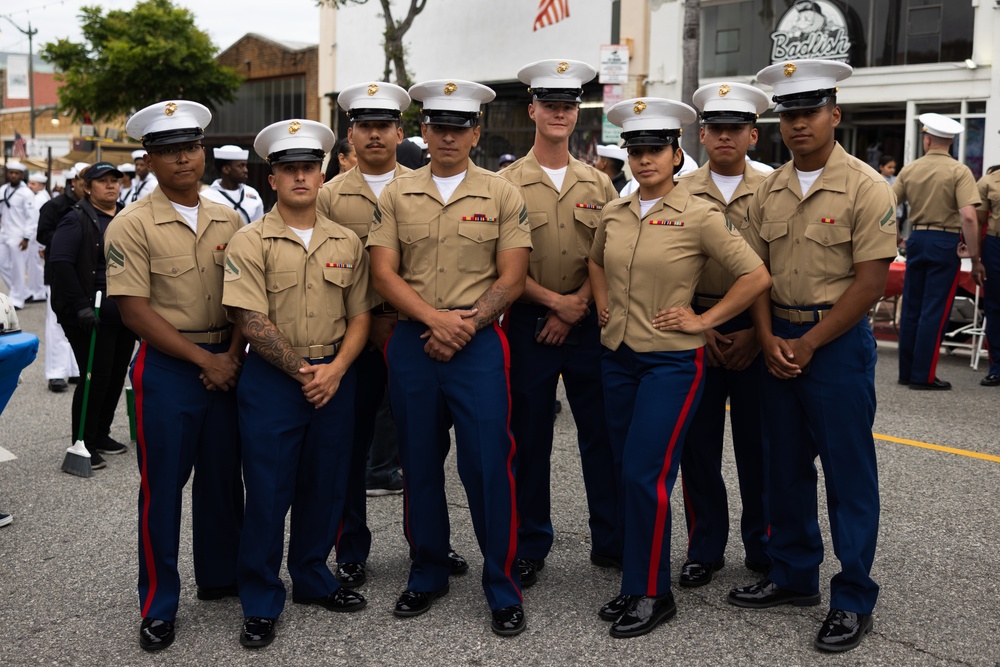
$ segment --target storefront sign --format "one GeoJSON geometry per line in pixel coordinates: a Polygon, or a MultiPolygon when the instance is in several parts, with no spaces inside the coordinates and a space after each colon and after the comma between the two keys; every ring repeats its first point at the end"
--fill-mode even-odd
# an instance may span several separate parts
{"type": "Polygon", "coordinates": [[[772,42],[771,63],[777,63],[795,59],[824,59],[848,62],[851,46],[848,24],[843,13],[838,7],[828,0],[803,0],[794,4],[780,17],[775,31],[771,34],[772,42]]]}
{"type": "Polygon", "coordinates": [[[629,48],[627,44],[602,45],[600,49],[601,61],[599,73],[599,84],[627,84],[629,71],[629,48]]]}
{"type": "Polygon", "coordinates": [[[607,118],[607,111],[616,104],[624,100],[624,87],[621,85],[605,85],[603,91],[603,106],[602,127],[602,143],[607,144],[618,144],[621,132],[621,128],[611,123],[607,118]]]}

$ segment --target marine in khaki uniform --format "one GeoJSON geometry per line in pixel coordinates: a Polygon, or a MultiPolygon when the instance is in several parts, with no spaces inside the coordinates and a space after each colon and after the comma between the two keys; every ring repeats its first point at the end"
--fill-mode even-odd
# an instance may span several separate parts
{"type": "Polygon", "coordinates": [[[117,301],[124,324],[142,339],[129,374],[135,394],[138,464],[141,477],[138,505],[139,531],[139,601],[141,610],[140,647],[150,651],[164,648],[172,642],[180,591],[177,563],[183,487],[195,468],[192,497],[194,568],[198,599],[212,600],[236,594],[236,558],[243,512],[235,389],[246,344],[241,334],[232,330],[222,305],[223,265],[226,246],[242,223],[236,213],[199,195],[199,181],[205,166],[203,134],[212,114],[201,104],[180,100],[159,102],[135,113],[126,124],[127,133],[143,142],[143,152],[160,185],[114,217],[104,236],[108,295],[117,301]]]}
{"type": "Polygon", "coordinates": [[[518,190],[505,179],[472,163],[468,156],[479,139],[480,106],[496,96],[490,88],[462,80],[437,80],[415,85],[408,93],[422,102],[422,133],[430,148],[430,165],[395,178],[382,192],[368,239],[375,290],[399,309],[400,319],[386,349],[391,401],[399,435],[399,449],[406,487],[406,533],[414,556],[409,579],[393,613],[406,618],[427,612],[434,599],[447,593],[451,568],[447,556],[449,532],[443,465],[448,449],[447,427],[454,421],[459,473],[465,487],[477,538],[484,558],[483,585],[492,614],[492,630],[501,635],[516,635],[526,628],[519,578],[514,563],[517,545],[514,464],[516,449],[509,425],[509,355],[506,339],[496,320],[523,292],[531,243],[526,211],[518,190]]]}
{"type": "MultiPolygon", "coordinates": [[[[747,568],[766,574],[770,564],[764,550],[767,530],[764,490],[764,466],[760,416],[760,375],[763,369],[756,336],[748,310],[706,332],[707,341],[704,393],[686,437],[681,465],[688,535],[687,557],[678,580],[681,587],[696,587],[708,584],[723,565],[729,530],[729,512],[726,487],[721,470],[726,415],[728,402],[741,499],[741,534],[747,568]]],[[[742,226],[751,197],[764,178],[745,158],[749,146],[757,142],[756,119],[769,107],[769,97],[756,87],[735,82],[719,82],[700,87],[693,96],[694,105],[701,110],[700,139],[708,154],[709,162],[679,181],[688,191],[718,208],[729,225],[742,226]]],[[[716,262],[709,259],[698,282],[693,303],[695,312],[704,312],[720,301],[736,280],[716,262]]]]}
{"type": "Polygon", "coordinates": [[[752,199],[748,211],[746,237],[771,270],[773,289],[755,303],[751,311],[768,370],[762,382],[764,438],[768,444],[767,479],[770,572],[762,581],[729,591],[729,603],[755,609],[782,605],[811,606],[819,604],[819,566],[824,554],[817,518],[815,456],[819,455],[825,476],[833,546],[842,568],[831,583],[830,610],[814,642],[816,649],[839,652],[856,647],[872,627],[871,618],[879,587],[870,577],[878,532],[879,500],[875,450],[871,430],[875,413],[874,369],[878,354],[866,314],[883,293],[890,261],[895,257],[895,203],[885,179],[868,165],[846,153],[833,137],[842,114],[836,103],[837,81],[847,78],[853,70],[843,63],[821,60],[800,60],[766,67],[756,76],[761,83],[772,86],[783,139],[794,158],[767,177],[752,199]]]}
{"type": "MultiPolygon", "coordinates": [[[[361,586],[366,580],[366,562],[371,548],[372,536],[366,522],[366,496],[394,495],[403,493],[403,482],[398,457],[395,426],[389,405],[386,367],[382,351],[396,323],[396,310],[390,303],[382,302],[372,310],[372,330],[368,344],[356,361],[357,375],[355,438],[343,520],[336,526],[337,578],[347,587],[361,586]]],[[[411,170],[396,163],[396,148],[402,142],[401,113],[410,105],[410,97],[404,89],[387,82],[370,82],[347,87],[337,97],[350,122],[347,139],[352,143],[357,164],[324,184],[317,201],[317,212],[351,230],[365,243],[378,198],[385,186],[395,177],[411,170]]],[[[449,549],[453,573],[466,572],[469,566],[463,558],[449,549]]]]}
{"type": "Polygon", "coordinates": [[[252,223],[234,236],[227,250],[223,303],[251,346],[238,392],[243,453],[243,474],[247,497],[246,521],[239,552],[239,593],[245,619],[239,641],[247,648],[265,647],[274,640],[276,622],[284,606],[285,590],[279,574],[285,531],[285,514],[292,512],[288,568],[294,587],[293,602],[316,604],[336,612],[354,612],[367,605],[362,595],[341,586],[326,563],[336,538],[333,529],[343,512],[354,426],[356,372],[353,363],[366,344],[371,325],[368,259],[358,236],[316,213],[315,201],[323,182],[321,163],[336,141],[332,131],[322,124],[302,119],[273,123],[258,134],[253,149],[272,166],[268,181],[279,197],[276,206],[259,221],[252,223]]]}
{"type": "Polygon", "coordinates": [[[1000,386],[1000,288],[996,287],[1000,284],[1000,173],[995,172],[981,178],[977,185],[981,200],[977,210],[977,218],[980,226],[985,227],[986,235],[981,248],[981,262],[985,270],[985,279],[993,289],[986,289],[983,294],[983,301],[986,317],[985,326],[990,356],[990,364],[987,376],[982,379],[980,385],[989,387],[1000,386]]]}
{"type": "Polygon", "coordinates": [[[607,112],[609,121],[623,128],[622,135],[638,190],[605,206],[591,250],[589,268],[604,348],[602,369],[608,427],[624,495],[624,552],[620,594],[599,610],[598,617],[611,622],[611,637],[626,638],[644,635],[677,613],[671,589],[670,554],[671,515],[669,498],[678,473],[686,434],[699,403],[704,382],[705,332],[733,318],[769,287],[769,280],[760,260],[715,206],[693,195],[674,179],[685,157],[679,145],[682,126],[695,122],[695,111],[683,103],[657,98],[639,98],[618,103],[607,112]],[[695,288],[710,257],[738,278],[720,301],[700,315],[691,309],[695,288]]]}
{"type": "Polygon", "coordinates": [[[941,339],[948,323],[957,286],[961,262],[957,253],[959,235],[962,231],[973,263],[972,276],[981,285],[985,271],[979,257],[979,230],[975,209],[982,202],[971,170],[951,157],[950,150],[954,137],[965,129],[959,122],[938,114],[928,113],[919,117],[923,127],[923,146],[925,155],[904,168],[891,186],[897,202],[909,202],[912,230],[906,241],[906,266],[899,340],[899,383],[915,390],[949,390],[952,384],[937,378],[936,371],[941,339]]]}
{"type": "Polygon", "coordinates": [[[532,250],[524,295],[512,305],[504,321],[511,352],[512,428],[517,445],[518,565],[523,588],[533,585],[554,540],[550,506],[550,462],[553,433],[553,413],[558,382],[561,375],[574,417],[588,503],[592,561],[604,567],[621,567],[621,547],[619,492],[605,416],[600,370],[601,351],[597,313],[590,308],[592,298],[587,262],[602,207],[618,196],[606,175],[570,156],[568,144],[576,125],[583,84],[596,76],[596,70],[582,62],[565,60],[545,60],[524,66],[517,75],[533,95],[527,111],[535,124],[535,142],[529,153],[502,172],[503,177],[519,187],[527,208],[532,237],[532,250]]]}

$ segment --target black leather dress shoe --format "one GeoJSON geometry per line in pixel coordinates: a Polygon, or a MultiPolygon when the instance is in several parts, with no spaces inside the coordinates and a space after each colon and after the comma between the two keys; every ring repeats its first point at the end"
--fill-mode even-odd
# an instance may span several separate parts
{"type": "Polygon", "coordinates": [[[342,586],[349,588],[356,588],[366,583],[366,565],[363,561],[353,563],[339,563],[335,575],[342,586]]]}
{"type": "Polygon", "coordinates": [[[144,618],[141,623],[139,639],[140,646],[145,650],[151,652],[163,649],[167,647],[174,641],[174,622],[151,618],[144,618]]]}
{"type": "Polygon", "coordinates": [[[275,629],[276,619],[272,618],[256,617],[245,617],[240,635],[240,644],[247,648],[260,648],[268,645],[273,642],[275,636],[275,629]]]}
{"type": "Polygon", "coordinates": [[[429,610],[434,600],[444,596],[448,593],[449,587],[446,587],[438,591],[428,592],[414,591],[407,589],[401,594],[396,603],[393,613],[399,617],[412,617],[421,615],[429,610]]]}
{"type": "Polygon", "coordinates": [[[817,649],[828,652],[843,652],[854,648],[860,644],[865,635],[871,631],[873,623],[871,616],[854,612],[832,609],[821,627],[814,644],[817,649]]]}
{"type": "Polygon", "coordinates": [[[494,633],[503,636],[511,636],[519,634],[525,630],[526,626],[526,618],[522,605],[513,605],[498,610],[492,611],[492,619],[491,628],[494,633]]]}
{"type": "Polygon", "coordinates": [[[521,585],[522,589],[528,588],[537,582],[537,573],[544,568],[544,559],[539,559],[517,558],[515,564],[519,572],[521,585]]]}
{"type": "Polygon", "coordinates": [[[238,597],[238,591],[236,586],[218,587],[204,587],[198,586],[196,594],[198,600],[209,601],[220,600],[229,597],[238,597]]]}
{"type": "Polygon", "coordinates": [[[679,578],[679,585],[682,587],[693,588],[703,586],[711,582],[713,577],[713,573],[721,569],[725,564],[725,559],[723,558],[713,563],[705,563],[691,560],[687,560],[683,565],[681,574],[679,578]]]}
{"type": "Polygon", "coordinates": [[[48,390],[56,393],[60,393],[65,392],[68,388],[68,383],[65,379],[59,378],[48,380],[48,390]]]}
{"type": "Polygon", "coordinates": [[[470,568],[467,562],[463,557],[453,550],[449,550],[448,557],[450,568],[450,575],[452,576],[464,574],[470,568]]]}
{"type": "Polygon", "coordinates": [[[744,563],[745,567],[750,570],[765,575],[770,571],[771,567],[770,563],[762,561],[758,561],[752,560],[749,556],[745,558],[744,563]]]}
{"type": "Polygon", "coordinates": [[[610,622],[616,621],[624,612],[631,602],[634,596],[621,594],[601,607],[598,612],[598,616],[603,620],[610,622]]]}
{"type": "Polygon", "coordinates": [[[611,556],[601,555],[591,551],[590,558],[591,563],[598,567],[621,570],[622,568],[622,564],[621,559],[611,556]]]}
{"type": "Polygon", "coordinates": [[[650,632],[660,623],[671,618],[676,615],[676,606],[672,592],[659,596],[634,596],[626,609],[618,619],[611,624],[610,635],[616,638],[629,638],[644,635],[650,632]]]}
{"type": "Polygon", "coordinates": [[[908,387],[912,390],[950,390],[952,387],[951,383],[946,381],[941,380],[935,377],[932,382],[915,382],[911,381],[908,387]]]}
{"type": "Polygon", "coordinates": [[[313,604],[321,606],[331,611],[348,613],[358,611],[366,607],[367,603],[362,594],[347,588],[342,587],[327,596],[313,598],[297,597],[293,596],[293,602],[297,604],[313,604]]]}
{"type": "Polygon", "coordinates": [[[791,604],[795,606],[817,606],[820,602],[820,593],[803,594],[780,588],[773,582],[766,578],[756,583],[748,586],[731,589],[726,600],[732,605],[747,608],[767,608],[787,604],[791,604]]]}
{"type": "Polygon", "coordinates": [[[980,385],[988,387],[1000,386],[1000,374],[989,374],[981,380],[980,385]]]}

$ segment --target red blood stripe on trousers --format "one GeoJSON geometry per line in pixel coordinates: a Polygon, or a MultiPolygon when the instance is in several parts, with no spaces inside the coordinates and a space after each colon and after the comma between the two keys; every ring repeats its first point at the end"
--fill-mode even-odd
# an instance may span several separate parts
{"type": "Polygon", "coordinates": [[[936,375],[936,368],[940,352],[940,343],[942,339],[944,330],[950,319],[954,298],[956,293],[960,275],[960,270],[957,271],[946,302],[944,312],[937,331],[936,340],[929,369],[929,375],[924,381],[928,383],[934,382],[936,375]]]}
{"type": "Polygon", "coordinates": [[[652,596],[656,595],[659,564],[662,551],[662,544],[667,513],[669,509],[669,495],[666,488],[666,480],[671,464],[674,449],[679,439],[680,433],[690,412],[703,372],[704,346],[696,351],[695,362],[695,377],[690,387],[682,409],[672,432],[662,467],[657,482],[657,509],[650,558],[650,564],[647,585],[647,595],[652,596]]]}
{"type": "MultiPolygon", "coordinates": [[[[510,371],[510,354],[508,341],[499,324],[494,322],[493,327],[500,341],[504,357],[504,373],[506,384],[508,409],[505,427],[510,439],[510,447],[506,464],[509,484],[509,495],[511,500],[510,525],[508,552],[504,567],[504,573],[513,584],[512,569],[516,555],[517,543],[517,532],[518,518],[516,504],[516,485],[513,470],[513,462],[516,452],[516,444],[510,429],[511,410],[510,371]]],[[[519,598],[523,601],[523,596],[518,585],[519,598]]]]}
{"type": "Polygon", "coordinates": [[[157,586],[157,572],[149,534],[149,524],[150,492],[148,480],[148,460],[144,430],[144,367],[148,346],[147,342],[142,342],[134,364],[133,383],[135,406],[137,443],[142,456],[142,463],[140,471],[140,485],[143,501],[140,517],[140,532],[142,539],[142,556],[145,561],[149,586],[146,598],[142,603],[141,617],[145,618],[154,599],[157,586]]]}

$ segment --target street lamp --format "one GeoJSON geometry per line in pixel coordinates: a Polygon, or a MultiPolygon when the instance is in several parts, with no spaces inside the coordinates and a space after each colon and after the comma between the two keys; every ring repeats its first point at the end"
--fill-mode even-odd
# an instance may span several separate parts
{"type": "Polygon", "coordinates": [[[30,130],[31,138],[35,139],[35,129],[34,94],[33,59],[33,36],[38,33],[38,29],[32,29],[30,21],[26,30],[17,25],[13,20],[6,16],[0,14],[0,17],[6,20],[20,32],[28,37],[29,47],[29,59],[28,63],[29,73],[29,104],[31,111],[30,130]]]}

